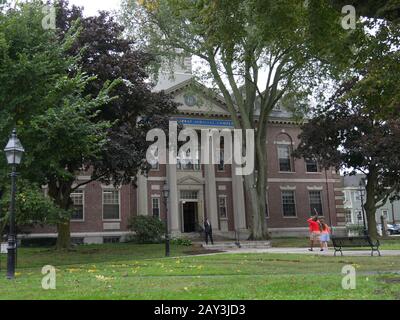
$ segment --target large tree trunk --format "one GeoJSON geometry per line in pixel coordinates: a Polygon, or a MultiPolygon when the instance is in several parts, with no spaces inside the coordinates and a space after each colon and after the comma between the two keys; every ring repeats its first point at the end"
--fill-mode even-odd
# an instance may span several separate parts
{"type": "Polygon", "coordinates": [[[69,220],[64,222],[57,224],[58,238],[57,237],[56,249],[59,250],[69,250],[71,246],[70,227],[70,222],[69,220]]]}
{"type": "MultiPolygon", "coordinates": [[[[61,183],[58,181],[50,181],[49,184],[49,196],[53,199],[58,207],[63,210],[68,211],[71,205],[72,200],[71,200],[70,196],[72,188],[72,181],[63,182],[61,183]]],[[[57,224],[57,230],[58,234],[56,246],[56,250],[69,250],[71,247],[70,224],[70,219],[63,217],[57,224]]]]}
{"type": "Polygon", "coordinates": [[[266,144],[261,140],[262,142],[256,141],[256,145],[255,168],[258,172],[245,177],[245,185],[246,195],[248,193],[252,212],[251,231],[250,239],[255,240],[262,240],[269,239],[269,235],[266,223],[266,191],[267,181],[266,148],[266,144]]]}

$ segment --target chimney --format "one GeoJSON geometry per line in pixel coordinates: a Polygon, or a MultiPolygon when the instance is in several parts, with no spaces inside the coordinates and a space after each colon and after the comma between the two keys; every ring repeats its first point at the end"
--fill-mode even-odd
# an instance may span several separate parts
{"type": "Polygon", "coordinates": [[[192,74],[192,58],[191,56],[189,57],[185,57],[183,63],[184,69],[184,73],[191,74],[192,74]]]}

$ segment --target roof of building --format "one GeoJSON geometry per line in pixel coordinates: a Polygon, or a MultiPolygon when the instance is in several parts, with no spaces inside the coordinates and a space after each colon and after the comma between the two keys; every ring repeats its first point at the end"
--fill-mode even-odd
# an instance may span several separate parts
{"type": "Polygon", "coordinates": [[[349,176],[348,175],[343,177],[344,187],[359,187],[361,179],[366,177],[365,176],[364,174],[358,174],[349,176]]]}
{"type": "MultiPolygon", "coordinates": [[[[198,115],[204,113],[209,115],[220,116],[224,117],[229,116],[224,97],[220,94],[215,93],[214,91],[197,81],[192,73],[192,67],[188,59],[181,63],[176,63],[174,67],[174,71],[172,74],[172,70],[162,70],[159,75],[157,84],[153,89],[153,91],[165,91],[166,93],[173,94],[190,87],[190,86],[195,87],[205,96],[214,101],[217,105],[222,107],[222,112],[216,111],[214,115],[211,109],[207,112],[201,111],[194,112],[198,115]]],[[[269,121],[275,122],[275,121],[279,122],[292,123],[293,119],[292,113],[280,105],[272,110],[269,116],[269,121]]],[[[254,115],[257,117],[259,113],[259,101],[257,98],[254,115]]]]}

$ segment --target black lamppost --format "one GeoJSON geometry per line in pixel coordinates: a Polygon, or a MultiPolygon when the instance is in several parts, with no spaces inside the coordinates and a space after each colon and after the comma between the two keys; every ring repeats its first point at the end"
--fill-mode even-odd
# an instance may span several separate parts
{"type": "Polygon", "coordinates": [[[363,195],[365,187],[365,179],[363,178],[361,178],[359,184],[359,188],[361,204],[362,214],[363,219],[364,235],[368,234],[367,233],[367,229],[365,216],[364,205],[363,195]]]}
{"type": "Polygon", "coordinates": [[[15,213],[16,182],[17,173],[16,170],[16,166],[20,164],[24,150],[23,146],[18,138],[16,133],[16,129],[14,129],[8,142],[4,150],[5,152],[8,164],[12,167],[11,178],[11,192],[10,215],[10,221],[8,237],[7,258],[7,279],[14,279],[15,275],[16,249],[16,240],[15,213]]]}
{"type": "Polygon", "coordinates": [[[165,208],[165,256],[168,257],[170,256],[170,241],[169,234],[168,215],[168,205],[169,189],[168,185],[165,181],[165,183],[163,187],[163,193],[165,208]]]}

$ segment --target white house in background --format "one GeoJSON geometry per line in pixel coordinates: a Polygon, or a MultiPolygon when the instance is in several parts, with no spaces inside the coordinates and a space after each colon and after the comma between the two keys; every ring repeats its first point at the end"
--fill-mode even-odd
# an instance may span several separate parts
{"type": "MultiPolygon", "coordinates": [[[[360,182],[362,178],[366,178],[364,174],[359,174],[352,176],[343,176],[343,182],[344,204],[346,223],[347,225],[352,224],[358,224],[363,225],[363,217],[362,213],[361,200],[365,203],[366,193],[365,188],[361,189],[360,186],[360,182]]],[[[388,223],[400,223],[400,201],[397,200],[393,202],[388,201],[381,207],[377,210],[376,215],[376,219],[377,223],[381,223],[381,217],[382,215],[386,217],[388,223]]]]}

